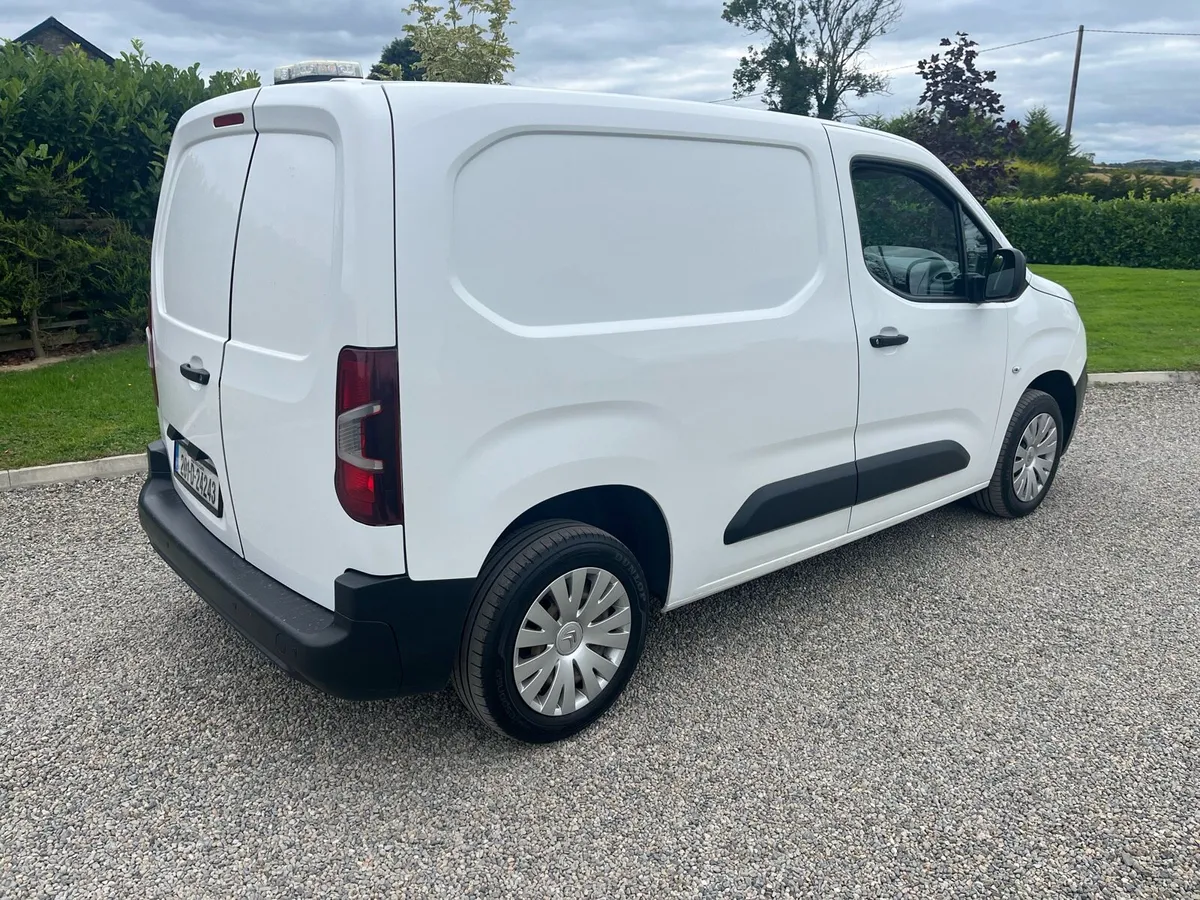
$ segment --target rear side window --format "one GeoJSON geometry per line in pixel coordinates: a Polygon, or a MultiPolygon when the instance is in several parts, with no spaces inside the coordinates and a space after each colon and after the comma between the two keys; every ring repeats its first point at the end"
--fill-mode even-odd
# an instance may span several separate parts
{"type": "Polygon", "coordinates": [[[524,326],[568,325],[745,312],[781,307],[820,277],[823,239],[818,226],[815,182],[811,160],[800,150],[773,146],[630,135],[523,134],[494,143],[464,165],[454,184],[452,264],[461,292],[509,322],[524,326]]]}
{"type": "Polygon", "coordinates": [[[864,261],[871,274],[884,285],[916,301],[960,300],[966,297],[966,274],[986,275],[992,247],[990,237],[967,214],[948,191],[927,174],[891,166],[856,164],[851,173],[864,261]]]}

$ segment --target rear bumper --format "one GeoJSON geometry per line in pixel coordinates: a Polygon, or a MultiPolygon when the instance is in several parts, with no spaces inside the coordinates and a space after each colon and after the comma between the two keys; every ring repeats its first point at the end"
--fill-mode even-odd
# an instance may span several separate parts
{"type": "Polygon", "coordinates": [[[417,583],[404,576],[377,577],[349,571],[335,579],[335,609],[331,611],[293,591],[245,561],[204,528],[177,496],[164,443],[158,440],[148,447],[149,476],[139,497],[139,519],[154,549],[187,584],[267,657],[295,677],[327,693],[347,699],[375,699],[440,690],[447,685],[460,644],[473,586],[471,579],[417,583]]]}

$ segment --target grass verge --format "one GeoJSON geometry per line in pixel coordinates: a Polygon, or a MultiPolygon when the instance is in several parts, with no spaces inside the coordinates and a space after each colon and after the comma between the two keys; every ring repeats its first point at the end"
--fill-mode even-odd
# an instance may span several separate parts
{"type": "Polygon", "coordinates": [[[1108,372],[1159,370],[1200,370],[1200,271],[1142,269],[1111,267],[1030,265],[1031,270],[1063,285],[1072,292],[1087,330],[1090,372],[1108,372]]]}
{"type": "Polygon", "coordinates": [[[0,470],[60,462],[82,460],[140,451],[157,435],[157,421],[144,345],[106,351],[35,369],[11,372],[0,369],[0,470]]]}

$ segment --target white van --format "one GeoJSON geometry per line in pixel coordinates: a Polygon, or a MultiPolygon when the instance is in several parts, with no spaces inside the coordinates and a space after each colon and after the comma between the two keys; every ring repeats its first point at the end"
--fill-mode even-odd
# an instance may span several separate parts
{"type": "Polygon", "coordinates": [[[1086,382],[1084,329],[1068,291],[1026,271],[1024,259],[945,166],[919,146],[884,133],[807,118],[695,103],[517,88],[341,79],[264,87],[202,103],[182,119],[170,148],[154,237],[150,342],[161,428],[138,507],[152,545],[190,586],[275,663],[324,692],[361,700],[454,687],[480,720],[519,740],[550,741],[578,732],[615,702],[639,661],[651,609],[671,610],[964,497],[997,516],[1024,517],[1044,500],[1079,419],[1086,382]]]}

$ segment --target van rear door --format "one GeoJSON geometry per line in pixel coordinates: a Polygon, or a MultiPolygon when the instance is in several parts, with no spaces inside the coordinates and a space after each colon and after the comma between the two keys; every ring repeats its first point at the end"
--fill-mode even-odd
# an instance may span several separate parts
{"type": "Polygon", "coordinates": [[[159,202],[152,256],[151,303],[154,363],[157,376],[160,427],[175,468],[174,486],[185,504],[208,529],[236,552],[242,552],[229,486],[221,429],[220,383],[229,328],[231,272],[243,189],[256,138],[251,109],[258,89],[235,93],[198,105],[182,117],[173,137],[159,202]]]}
{"type": "Polygon", "coordinates": [[[221,411],[226,457],[245,560],[312,601],[334,607],[334,579],[350,569],[378,576],[405,572],[402,525],[379,527],[354,520],[341,505],[335,486],[339,358],[343,348],[395,348],[396,338],[392,125],[387,100],[378,82],[347,81],[281,85],[261,89],[253,111],[258,138],[245,186],[233,273],[230,330],[221,379],[221,411]]]}

